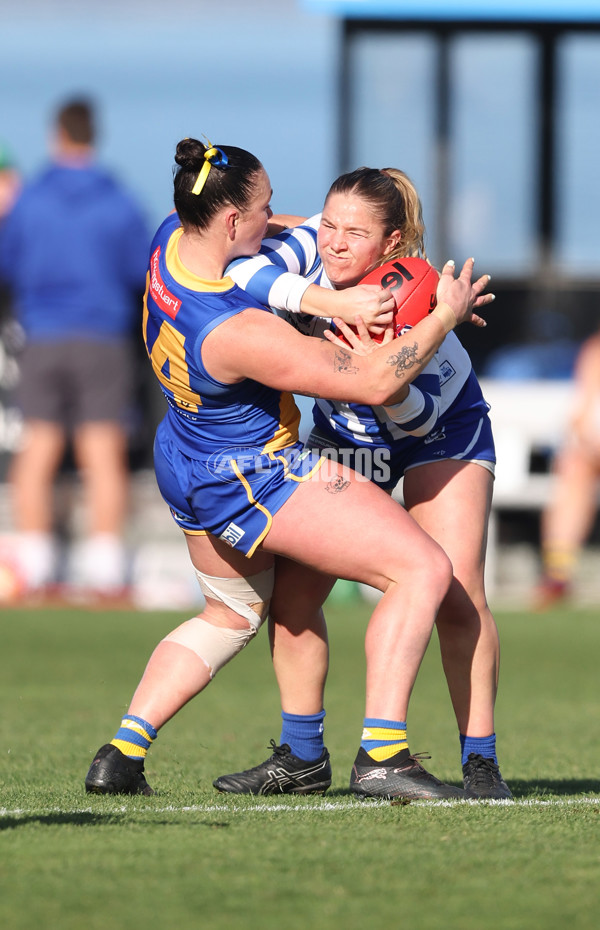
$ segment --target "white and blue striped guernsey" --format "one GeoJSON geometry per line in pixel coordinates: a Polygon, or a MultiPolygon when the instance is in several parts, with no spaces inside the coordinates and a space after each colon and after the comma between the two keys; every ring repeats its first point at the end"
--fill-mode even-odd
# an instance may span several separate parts
{"type": "MultiPolygon", "coordinates": [[[[468,354],[455,334],[451,331],[447,336],[432,361],[412,383],[409,396],[401,408],[406,405],[407,419],[398,422],[398,418],[391,419],[386,408],[319,399],[315,402],[314,415],[316,426],[335,431],[338,440],[361,446],[368,445],[393,449],[404,440],[427,436],[435,428],[440,428],[447,419],[468,411],[485,415],[489,408],[483,397],[468,354]]],[[[304,292],[313,283],[332,289],[332,285],[325,272],[317,251],[317,234],[320,218],[320,213],[305,221],[302,225],[265,240],[258,255],[250,258],[237,259],[228,269],[228,275],[254,298],[277,312],[304,334],[319,336],[331,325],[329,320],[300,312],[300,304],[304,292]]]]}

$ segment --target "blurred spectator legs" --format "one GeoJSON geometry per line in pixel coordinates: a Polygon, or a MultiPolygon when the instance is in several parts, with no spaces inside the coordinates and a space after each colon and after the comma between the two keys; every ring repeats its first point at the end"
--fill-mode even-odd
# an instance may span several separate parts
{"type": "MultiPolygon", "coordinates": [[[[124,526],[128,503],[128,476],[126,435],[119,425],[108,422],[89,422],[77,428],[73,436],[74,455],[83,486],[87,524],[78,567],[77,582],[70,594],[77,598],[107,600],[125,598],[128,577],[128,561],[123,539],[124,526]]],[[[66,440],[64,430],[59,425],[42,421],[30,421],[25,424],[22,448],[14,457],[10,474],[20,570],[29,596],[45,596],[54,591],[60,579],[59,554],[54,534],[54,482],[64,454],[66,440]]]]}
{"type": "Polygon", "coordinates": [[[83,546],[81,569],[82,588],[100,599],[125,597],[128,575],[127,553],[123,540],[128,506],[129,475],[127,457],[127,440],[125,432],[116,422],[88,422],[78,427],[74,434],[74,449],[77,466],[83,482],[86,510],[88,515],[87,538],[83,546]]]}
{"type": "Polygon", "coordinates": [[[571,594],[574,574],[582,547],[592,531],[597,511],[597,490],[600,471],[600,463],[590,450],[579,444],[568,444],[558,455],[554,469],[555,482],[552,501],[542,514],[541,529],[543,576],[535,594],[534,607],[539,610],[544,610],[566,599],[571,594]]]}
{"type": "Polygon", "coordinates": [[[21,444],[12,461],[9,473],[13,496],[14,523],[17,534],[17,548],[16,555],[27,594],[37,595],[47,591],[57,578],[58,552],[53,533],[53,482],[64,452],[65,442],[64,430],[57,425],[43,421],[29,421],[24,425],[21,444]]]}

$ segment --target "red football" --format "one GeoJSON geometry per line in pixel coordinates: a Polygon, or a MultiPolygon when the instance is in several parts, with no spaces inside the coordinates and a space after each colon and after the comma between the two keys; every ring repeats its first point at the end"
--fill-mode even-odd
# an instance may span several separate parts
{"type": "MultiPolygon", "coordinates": [[[[394,315],[394,337],[402,334],[406,327],[410,328],[426,316],[436,305],[436,294],[439,278],[438,271],[424,259],[416,257],[407,257],[389,261],[370,272],[361,280],[360,284],[377,284],[390,290],[397,306],[394,315]]],[[[377,342],[381,342],[383,338],[383,334],[371,336],[377,342]]]]}

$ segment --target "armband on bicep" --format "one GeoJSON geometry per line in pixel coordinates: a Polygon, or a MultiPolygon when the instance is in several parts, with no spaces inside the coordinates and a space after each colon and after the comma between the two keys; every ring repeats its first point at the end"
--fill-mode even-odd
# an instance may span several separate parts
{"type": "Polygon", "coordinates": [[[301,312],[301,302],[305,292],[312,283],[302,276],[291,272],[283,272],[272,285],[269,294],[269,305],[275,309],[286,310],[292,313],[296,314],[301,312]]]}

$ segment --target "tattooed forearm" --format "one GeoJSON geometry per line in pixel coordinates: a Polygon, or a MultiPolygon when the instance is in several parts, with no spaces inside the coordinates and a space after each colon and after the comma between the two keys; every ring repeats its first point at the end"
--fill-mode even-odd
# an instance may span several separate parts
{"type": "Polygon", "coordinates": [[[350,353],[343,349],[336,347],[334,358],[334,370],[340,372],[350,374],[354,374],[358,371],[357,367],[351,364],[352,357],[350,353]]]}
{"type": "Polygon", "coordinates": [[[415,343],[411,346],[403,346],[401,350],[387,359],[387,364],[395,368],[396,377],[400,378],[402,374],[412,369],[415,365],[420,363],[421,361],[417,354],[419,344],[415,343]]]}

